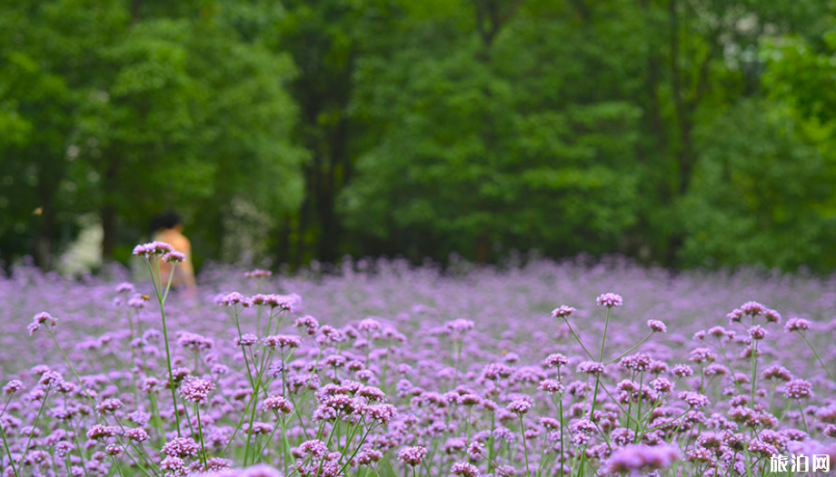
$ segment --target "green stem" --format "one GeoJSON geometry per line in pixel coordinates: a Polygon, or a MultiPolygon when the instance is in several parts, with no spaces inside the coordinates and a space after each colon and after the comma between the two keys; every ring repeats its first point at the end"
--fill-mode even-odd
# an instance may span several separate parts
{"type": "Polygon", "coordinates": [[[799,410],[802,420],[804,426],[805,432],[809,433],[804,412],[801,405],[801,401],[800,399],[796,399],[797,406],[799,410]]]}
{"type": "Polygon", "coordinates": [[[199,407],[198,403],[195,403],[195,410],[197,418],[198,426],[198,433],[200,441],[202,453],[202,459],[204,466],[204,470],[208,471],[207,457],[206,452],[202,428],[202,424],[200,416],[199,407]]]}
{"type": "Polygon", "coordinates": [[[234,429],[233,433],[230,438],[222,453],[220,454],[225,455],[227,451],[232,443],[243,422],[246,418],[248,409],[252,405],[254,405],[254,401],[257,393],[253,392],[248,403],[245,407],[240,419],[239,419],[238,423],[234,429]]]}
{"type": "Polygon", "coordinates": [[[19,467],[24,460],[28,452],[30,444],[40,417],[45,406],[49,396],[50,388],[47,388],[46,392],[42,401],[41,400],[41,405],[34,421],[26,444],[24,448],[23,453],[19,461],[18,462],[19,467]]]}
{"type": "Polygon", "coordinates": [[[169,275],[168,283],[164,294],[162,294],[160,288],[157,284],[161,280],[160,259],[157,257],[157,276],[155,281],[149,258],[147,263],[152,274],[152,280],[160,308],[161,318],[166,352],[169,386],[171,394],[177,428],[178,437],[182,437],[180,425],[179,412],[173,378],[170,349],[165,315],[164,306],[174,273],[175,264],[172,264],[171,272],[169,275]]]}
{"type": "Polygon", "coordinates": [[[741,385],[736,378],[734,378],[736,374],[729,360],[723,344],[721,338],[717,337],[718,341],[720,345],[720,349],[727,367],[728,367],[729,371],[734,379],[732,379],[733,382],[738,391],[741,395],[743,393],[741,385]]]}
{"type": "Polygon", "coordinates": [[[157,429],[159,435],[159,439],[161,440],[160,444],[165,441],[165,432],[162,423],[162,417],[161,419],[159,408],[156,402],[156,399],[154,395],[154,391],[150,391],[148,394],[151,406],[152,413],[157,429]]]}
{"type": "Polygon", "coordinates": [[[592,355],[588,350],[572,327],[568,320],[569,319],[564,318],[564,320],[569,328],[573,336],[577,342],[578,342],[589,358],[589,359],[594,360],[593,356],[592,355]]]}
{"type": "MultiPolygon", "coordinates": [[[[87,469],[86,460],[85,455],[80,443],[78,431],[75,423],[70,420],[67,422],[72,423],[72,437],[76,444],[77,449],[81,460],[83,470],[86,477],[89,476],[87,469]]],[[[67,424],[68,436],[70,435],[70,429],[69,424],[67,424]]]]}
{"type": "Polygon", "coordinates": [[[530,472],[528,455],[527,452],[527,444],[525,434],[525,430],[523,418],[521,414],[519,416],[521,429],[522,441],[523,439],[524,452],[526,468],[526,476],[529,477],[531,476],[530,472]]]}
{"type": "Polygon", "coordinates": [[[804,332],[799,332],[803,338],[826,373],[830,379],[836,382],[836,377],[835,379],[823,361],[810,341],[809,341],[804,332]]]}
{"type": "Polygon", "coordinates": [[[354,452],[351,456],[339,470],[336,475],[338,476],[343,475],[343,473],[346,468],[351,462],[362,447],[366,439],[372,430],[374,426],[370,426],[365,433],[362,438],[354,452]]]}
{"type": "Polygon", "coordinates": [[[494,441],[495,423],[496,421],[494,413],[491,413],[491,429],[488,442],[488,462],[487,473],[491,474],[492,467],[493,461],[494,441]]]}
{"type": "Polygon", "coordinates": [[[625,356],[632,352],[638,348],[652,337],[654,333],[652,333],[637,343],[632,347],[617,357],[603,364],[608,365],[614,363],[618,361],[625,356]]]}
{"type": "Polygon", "coordinates": [[[189,430],[192,436],[196,435],[195,434],[194,429],[192,423],[185,400],[184,399],[183,404],[184,412],[186,416],[186,420],[189,426],[189,430]]]}
{"type": "Polygon", "coordinates": [[[19,477],[19,475],[12,456],[10,450],[6,436],[2,424],[0,424],[0,436],[2,436],[3,444],[4,442],[4,447],[9,458],[9,461],[13,471],[15,477],[19,477]]]}

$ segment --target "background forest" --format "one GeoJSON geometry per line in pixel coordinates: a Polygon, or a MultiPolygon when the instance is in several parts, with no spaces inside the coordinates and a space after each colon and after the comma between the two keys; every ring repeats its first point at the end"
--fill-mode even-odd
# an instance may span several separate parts
{"type": "Polygon", "coordinates": [[[338,261],[345,255],[444,260],[454,253],[477,262],[498,262],[514,251],[538,251],[549,258],[616,253],[674,268],[752,265],[827,273],[836,269],[836,30],[833,2],[816,0],[162,0],[18,0],[0,2],[0,258],[7,265],[29,254],[46,269],[86,230],[93,229],[104,260],[127,261],[132,247],[146,236],[150,217],[171,208],[182,213],[198,264],[205,259],[300,264],[338,261]]]}

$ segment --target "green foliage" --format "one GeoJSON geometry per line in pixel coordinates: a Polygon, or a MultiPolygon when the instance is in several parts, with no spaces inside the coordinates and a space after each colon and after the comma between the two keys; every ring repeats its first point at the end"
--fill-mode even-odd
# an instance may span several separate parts
{"type": "MultiPolygon", "coordinates": [[[[16,194],[17,218],[38,207],[44,209],[42,241],[47,242],[54,236],[57,219],[70,223],[74,215],[89,211],[100,214],[105,234],[105,253],[113,253],[122,224],[133,224],[135,242],[143,232],[149,216],[168,208],[178,208],[188,217],[202,218],[194,233],[205,240],[204,253],[217,255],[221,246],[217,228],[233,197],[273,211],[293,210],[301,200],[300,164],[305,154],[288,140],[296,117],[296,107],[283,86],[295,73],[289,57],[248,41],[224,23],[221,10],[203,10],[201,15],[154,15],[160,10],[152,2],[133,12],[125,2],[62,0],[50,2],[22,2],[2,7],[8,41],[0,52],[4,60],[0,69],[4,104],[14,106],[0,123],[10,130],[8,146],[3,152],[4,165],[18,171],[12,178],[31,178],[16,194]],[[68,202],[58,195],[65,190],[71,193],[68,202]]],[[[35,251],[47,256],[50,250],[35,251]]]]}
{"type": "Polygon", "coordinates": [[[539,250],[552,257],[616,252],[673,267],[760,265],[791,270],[805,264],[822,273],[834,269],[826,244],[834,232],[836,155],[836,32],[830,4],[816,0],[572,0],[564,3],[545,0],[281,0],[47,0],[0,3],[0,258],[6,261],[32,253],[44,267],[78,234],[79,216],[96,216],[104,228],[104,253],[122,260],[143,234],[150,215],[172,208],[183,213],[198,256],[235,260],[248,255],[297,265],[315,259],[334,262],[342,255],[397,255],[444,260],[453,252],[478,261],[497,261],[513,250],[539,250]]]}
{"type": "Polygon", "coordinates": [[[702,157],[692,188],[682,202],[681,209],[688,238],[683,249],[685,265],[721,264],[725,265],[768,264],[792,270],[806,264],[825,270],[836,266],[836,262],[827,252],[835,230],[831,217],[822,209],[822,205],[833,199],[832,184],[836,178],[832,160],[827,160],[821,152],[802,137],[795,122],[784,110],[777,109],[762,101],[740,103],[701,131],[702,157]]]}
{"type": "MultiPolygon", "coordinates": [[[[383,128],[377,143],[359,156],[358,173],[364,179],[353,182],[341,199],[349,228],[397,243],[396,247],[416,257],[429,256],[440,259],[455,251],[473,259],[499,258],[510,250],[536,248],[557,256],[587,251],[598,253],[615,248],[619,234],[635,222],[637,173],[633,167],[639,110],[628,102],[606,97],[621,85],[603,85],[599,91],[587,92],[584,105],[567,101],[574,83],[583,73],[564,67],[577,52],[566,51],[565,43],[579,36],[576,30],[558,21],[544,22],[538,9],[516,11],[514,19],[488,44],[475,23],[443,23],[430,28],[421,19],[409,25],[403,44],[390,56],[370,56],[358,70],[358,99],[352,107],[356,116],[383,128]],[[426,43],[434,43],[428,54],[426,43]]],[[[604,51],[591,49],[585,54],[603,61],[604,51]]]]}

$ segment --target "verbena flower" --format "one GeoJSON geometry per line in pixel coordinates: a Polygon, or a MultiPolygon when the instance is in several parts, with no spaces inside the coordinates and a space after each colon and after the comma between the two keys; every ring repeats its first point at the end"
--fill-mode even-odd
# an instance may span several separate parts
{"type": "Polygon", "coordinates": [[[215,385],[211,382],[205,379],[199,378],[190,378],[185,380],[181,386],[181,394],[184,400],[194,403],[205,403],[209,393],[215,389],[215,385]]]}
{"type": "Polygon", "coordinates": [[[420,446],[415,446],[413,447],[406,447],[401,449],[398,453],[398,459],[406,465],[415,467],[421,464],[427,453],[427,448],[420,446]]]}
{"type": "Polygon", "coordinates": [[[598,296],[596,302],[598,306],[605,306],[609,308],[623,306],[623,300],[621,296],[617,294],[613,293],[605,293],[598,296]]]}
{"type": "Polygon", "coordinates": [[[676,462],[680,457],[680,453],[677,447],[669,445],[652,446],[640,445],[631,445],[614,451],[612,455],[606,461],[604,467],[604,471],[606,475],[631,474],[637,472],[645,472],[655,470],[666,469],[676,462]]]}
{"type": "Polygon", "coordinates": [[[798,379],[793,379],[785,384],[783,387],[784,396],[791,399],[804,399],[809,397],[812,393],[812,384],[806,380],[798,379]]]}
{"type": "Polygon", "coordinates": [[[133,255],[142,256],[148,258],[152,256],[157,256],[169,253],[174,252],[174,248],[169,244],[163,242],[156,241],[137,245],[133,250],[133,255]]]}
{"type": "Polygon", "coordinates": [[[555,309],[551,312],[551,316],[557,318],[557,317],[561,318],[565,318],[570,316],[575,313],[576,309],[565,305],[561,305],[561,306],[555,309]]]}
{"type": "Polygon", "coordinates": [[[196,457],[201,447],[193,440],[194,439],[182,437],[180,438],[176,438],[165,443],[161,450],[162,454],[174,458],[179,458],[196,457]]]}
{"type": "Polygon", "coordinates": [[[804,331],[809,330],[811,326],[811,322],[805,319],[799,318],[790,318],[785,325],[785,330],[788,332],[800,331],[804,331]]]}
{"type": "Polygon", "coordinates": [[[667,333],[667,326],[663,322],[659,320],[654,320],[652,319],[647,321],[647,325],[653,332],[660,333],[667,333]]]}

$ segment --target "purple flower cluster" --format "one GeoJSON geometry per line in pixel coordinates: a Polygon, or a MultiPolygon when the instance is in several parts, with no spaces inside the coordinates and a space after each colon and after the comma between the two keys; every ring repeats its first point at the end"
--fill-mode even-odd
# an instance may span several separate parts
{"type": "Polygon", "coordinates": [[[629,445],[615,451],[606,461],[604,471],[606,475],[621,475],[628,473],[632,475],[636,472],[646,472],[668,468],[680,458],[680,452],[676,447],[668,445],[651,446],[641,445],[629,445]]]}
{"type": "MultiPolygon", "coordinates": [[[[769,296],[771,306],[813,317],[836,316],[836,296],[826,283],[799,276],[772,281],[758,274],[671,276],[622,264],[555,264],[536,261],[509,272],[478,268],[459,275],[382,260],[323,274],[319,270],[278,277],[260,269],[245,274],[223,269],[205,272],[198,295],[170,294],[161,311],[152,287],[115,270],[112,282],[93,277],[73,282],[25,268],[0,279],[0,368],[5,376],[0,421],[4,439],[0,475],[263,477],[341,477],[349,475],[495,476],[574,475],[764,475],[772,455],[833,453],[836,448],[836,351],[826,338],[836,330],[836,320],[791,318],[783,324],[779,311],[737,296],[769,296]],[[593,294],[620,282],[629,306],[615,293],[593,294]],[[555,307],[555,295],[572,298],[572,304],[555,307]],[[27,324],[33,337],[20,339],[27,324]]],[[[138,245],[135,254],[153,260],[178,261],[166,243],[138,245]]]]}

